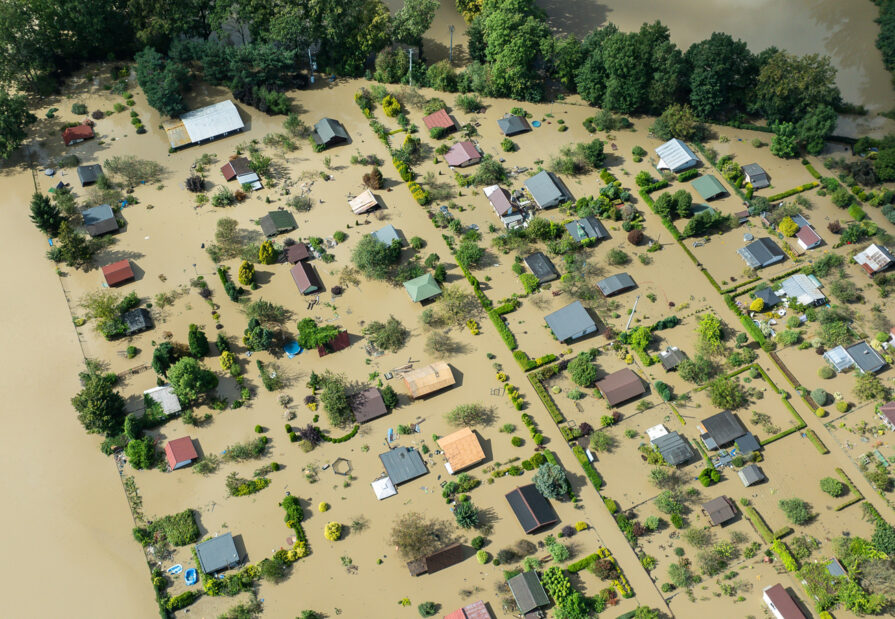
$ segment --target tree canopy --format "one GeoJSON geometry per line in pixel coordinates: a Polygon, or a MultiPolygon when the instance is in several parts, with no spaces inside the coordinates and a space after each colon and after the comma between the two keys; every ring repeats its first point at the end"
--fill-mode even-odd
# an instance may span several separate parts
{"type": "Polygon", "coordinates": [[[175,393],[182,404],[188,405],[197,401],[201,396],[217,387],[218,379],[216,375],[202,366],[197,360],[191,357],[184,357],[172,365],[167,371],[166,375],[175,393]]]}
{"type": "Polygon", "coordinates": [[[125,402],[122,396],[112,388],[117,382],[117,377],[114,373],[102,374],[95,368],[91,368],[80,374],[83,387],[71,400],[73,406],[78,414],[78,419],[89,433],[112,435],[121,431],[125,416],[125,402]]]}

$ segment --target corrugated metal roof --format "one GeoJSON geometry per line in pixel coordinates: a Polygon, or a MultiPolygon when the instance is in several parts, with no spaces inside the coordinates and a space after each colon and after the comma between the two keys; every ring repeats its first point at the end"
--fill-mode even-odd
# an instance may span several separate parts
{"type": "Polygon", "coordinates": [[[234,103],[230,100],[225,100],[209,106],[190,111],[182,115],[180,119],[192,143],[203,141],[235,131],[243,129],[244,124],[234,103]]]}
{"type": "Polygon", "coordinates": [[[546,316],[545,321],[557,339],[562,342],[575,337],[580,337],[596,330],[596,324],[580,301],[576,301],[546,316]]]}
{"type": "Polygon", "coordinates": [[[660,159],[660,168],[662,164],[673,172],[677,172],[697,165],[699,161],[693,152],[685,143],[680,140],[675,138],[668,141],[655,149],[655,152],[660,159]]]}
{"type": "Polygon", "coordinates": [[[379,457],[389,477],[396,486],[426,474],[428,470],[419,452],[412,448],[406,447],[397,447],[379,455],[379,457]]]}

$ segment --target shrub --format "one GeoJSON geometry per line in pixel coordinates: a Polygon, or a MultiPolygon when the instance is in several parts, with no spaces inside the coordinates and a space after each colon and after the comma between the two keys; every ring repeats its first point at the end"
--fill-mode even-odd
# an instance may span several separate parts
{"type": "Polygon", "coordinates": [[[805,524],[813,518],[810,508],[806,502],[797,498],[779,500],[778,504],[780,508],[792,523],[798,525],[805,524]]]}
{"type": "Polygon", "coordinates": [[[438,611],[439,606],[436,603],[429,601],[422,603],[418,605],[418,610],[419,614],[423,617],[430,617],[436,614],[438,611]]]}
{"type": "Polygon", "coordinates": [[[325,526],[324,535],[327,540],[332,541],[338,541],[341,537],[342,525],[337,522],[330,522],[325,526]]]}
{"type": "Polygon", "coordinates": [[[501,147],[504,152],[512,152],[516,150],[517,146],[509,137],[503,139],[501,143],[501,147]]]}
{"type": "Polygon", "coordinates": [[[511,444],[515,447],[520,447],[524,444],[524,440],[521,437],[515,436],[511,438],[511,444]]]}
{"type": "Polygon", "coordinates": [[[318,506],[318,511],[322,513],[327,511],[330,509],[330,505],[327,502],[323,501],[325,502],[320,502],[318,506]]]}
{"type": "Polygon", "coordinates": [[[476,94],[460,94],[455,100],[455,105],[467,113],[474,113],[479,111],[482,107],[481,99],[476,94]]]}
{"type": "Polygon", "coordinates": [[[612,248],[607,254],[607,261],[610,265],[614,266],[618,266],[626,264],[630,262],[630,258],[628,254],[622,250],[616,248],[612,248]]]}
{"type": "Polygon", "coordinates": [[[824,389],[820,388],[816,388],[811,391],[811,397],[819,406],[823,406],[828,403],[829,395],[824,389]]]}
{"type": "Polygon", "coordinates": [[[476,554],[477,559],[480,564],[484,565],[488,563],[491,559],[490,555],[487,551],[483,550],[478,550],[476,554]]]}
{"type": "Polygon", "coordinates": [[[826,477],[820,480],[820,486],[822,491],[834,497],[839,497],[843,495],[847,487],[843,483],[836,479],[831,477],[826,477]]]}
{"type": "Polygon", "coordinates": [[[849,409],[849,403],[843,400],[841,400],[836,402],[836,408],[838,412],[843,413],[847,412],[849,409]]]}
{"type": "Polygon", "coordinates": [[[826,379],[830,379],[834,377],[836,373],[831,367],[825,365],[818,369],[817,375],[821,378],[826,379]]]}

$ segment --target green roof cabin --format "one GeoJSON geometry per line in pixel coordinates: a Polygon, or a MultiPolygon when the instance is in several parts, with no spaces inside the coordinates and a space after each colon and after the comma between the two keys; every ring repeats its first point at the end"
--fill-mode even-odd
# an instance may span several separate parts
{"type": "Polygon", "coordinates": [[[710,174],[701,176],[690,183],[693,188],[704,200],[710,200],[728,194],[719,180],[710,174]]]}
{"type": "Polygon", "coordinates": [[[430,272],[405,282],[404,286],[413,302],[424,302],[440,295],[442,291],[438,283],[430,272]]]}

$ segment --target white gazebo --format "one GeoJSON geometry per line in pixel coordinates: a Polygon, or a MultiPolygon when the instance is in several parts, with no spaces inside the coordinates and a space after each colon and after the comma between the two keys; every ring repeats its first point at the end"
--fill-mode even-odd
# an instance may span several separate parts
{"type": "Polygon", "coordinates": [[[397,494],[397,491],[393,483],[389,477],[385,476],[372,482],[371,485],[378,500],[382,500],[388,498],[397,494]]]}

